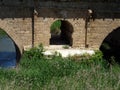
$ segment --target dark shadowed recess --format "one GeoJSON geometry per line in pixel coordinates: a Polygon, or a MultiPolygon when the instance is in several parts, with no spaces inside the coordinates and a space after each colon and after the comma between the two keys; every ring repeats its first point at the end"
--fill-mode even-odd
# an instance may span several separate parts
{"type": "Polygon", "coordinates": [[[21,53],[19,47],[14,43],[16,51],[16,65],[18,65],[20,61],[21,55],[21,53]]]}
{"type": "Polygon", "coordinates": [[[118,63],[120,64],[120,27],[119,27],[115,29],[110,33],[108,35],[103,41],[100,47],[100,49],[103,53],[103,58],[105,59],[110,63],[112,63],[113,59],[114,60],[118,63]]]}
{"type": "Polygon", "coordinates": [[[51,32],[50,45],[67,45],[72,46],[73,42],[73,40],[72,36],[74,29],[73,31],[73,26],[71,25],[72,24],[65,20],[61,20],[60,19],[61,23],[59,30],[60,28],[60,33],[58,34],[52,34],[51,32]]]}

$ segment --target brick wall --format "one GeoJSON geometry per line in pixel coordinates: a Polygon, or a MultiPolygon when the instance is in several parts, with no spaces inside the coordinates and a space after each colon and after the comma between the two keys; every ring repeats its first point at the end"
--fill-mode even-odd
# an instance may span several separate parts
{"type": "MultiPolygon", "coordinates": [[[[120,14],[119,9],[120,9],[118,4],[112,3],[107,4],[101,3],[80,3],[76,5],[78,7],[66,8],[60,8],[60,5],[59,6],[59,8],[50,8],[46,6],[47,7],[42,7],[36,8],[36,10],[38,14],[33,16],[33,6],[31,3],[26,5],[28,7],[16,6],[1,6],[0,9],[0,27],[5,30],[8,34],[15,42],[18,46],[22,49],[21,47],[28,46],[34,44],[35,46],[41,43],[48,46],[49,45],[51,36],[50,31],[50,27],[53,22],[57,20],[65,20],[72,24],[74,30],[72,35],[73,41],[73,47],[85,48],[85,31],[86,33],[85,26],[86,22],[85,21],[86,14],[88,7],[94,11],[94,20],[91,19],[89,23],[88,21],[87,32],[87,40],[88,48],[97,49],[98,49],[104,39],[111,31],[120,26],[120,14]]],[[[70,6],[68,3],[62,5],[63,7],[67,5],[70,6]]],[[[55,5],[55,4],[59,4],[54,2],[54,7],[55,5]]],[[[72,3],[75,4],[72,6],[75,6],[76,3],[72,3]]]]}

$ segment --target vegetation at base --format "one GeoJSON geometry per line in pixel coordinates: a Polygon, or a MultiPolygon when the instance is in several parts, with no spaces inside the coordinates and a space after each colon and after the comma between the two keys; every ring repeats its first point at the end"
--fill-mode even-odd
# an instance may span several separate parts
{"type": "Polygon", "coordinates": [[[65,45],[61,48],[65,49],[69,49],[69,45],[65,45]]]}
{"type": "Polygon", "coordinates": [[[100,51],[96,51],[96,53],[95,54],[91,56],[86,54],[82,56],[78,56],[76,55],[72,57],[64,58],[60,57],[62,56],[54,55],[50,58],[45,57],[42,52],[44,52],[43,46],[42,45],[38,46],[40,47],[34,48],[29,51],[24,52],[23,56],[18,67],[14,69],[0,69],[0,89],[3,90],[119,90],[120,88],[120,69],[119,65],[116,64],[116,65],[110,67],[109,69],[108,64],[102,57],[102,53],[100,51]]]}
{"type": "Polygon", "coordinates": [[[7,36],[7,34],[4,30],[0,28],[0,39],[4,37],[5,36],[7,36]]]}

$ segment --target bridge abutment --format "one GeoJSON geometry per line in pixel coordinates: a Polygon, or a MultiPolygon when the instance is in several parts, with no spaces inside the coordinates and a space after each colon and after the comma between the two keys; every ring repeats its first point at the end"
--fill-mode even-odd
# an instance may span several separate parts
{"type": "MultiPolygon", "coordinates": [[[[116,28],[118,28],[120,25],[120,12],[119,12],[116,10],[113,9],[120,6],[113,3],[106,4],[102,3],[80,3],[80,5],[73,3],[74,4],[71,8],[70,6],[67,2],[66,4],[61,4],[61,7],[66,7],[64,8],[60,8],[60,5],[56,6],[58,8],[51,8],[47,7],[48,3],[47,5],[46,3],[46,7],[39,7],[35,8],[37,13],[38,14],[33,16],[33,5],[30,4],[25,7],[26,6],[19,6],[21,5],[15,6],[1,6],[0,11],[0,28],[4,29],[13,40],[18,46],[22,52],[23,47],[30,46],[36,46],[42,43],[44,46],[48,46],[50,45],[50,41],[51,35],[50,30],[51,24],[57,20],[64,20],[69,22],[72,26],[74,31],[73,30],[72,37],[72,47],[82,48],[86,48],[86,43],[87,45],[87,47],[91,49],[99,49],[100,46],[105,37],[116,28]],[[87,35],[86,32],[86,20],[85,20],[87,16],[86,13],[88,9],[88,7],[92,9],[94,11],[93,15],[94,17],[95,15],[94,20],[89,20],[89,22],[87,22],[87,35]],[[106,7],[109,7],[109,10],[106,9],[106,7]],[[68,5],[69,8],[68,9],[66,5],[68,5]]],[[[53,6],[57,5],[58,4],[54,3],[53,6]]]]}

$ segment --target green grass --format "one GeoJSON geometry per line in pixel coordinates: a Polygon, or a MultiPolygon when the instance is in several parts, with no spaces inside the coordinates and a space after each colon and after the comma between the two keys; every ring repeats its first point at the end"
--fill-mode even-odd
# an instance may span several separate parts
{"type": "Polygon", "coordinates": [[[4,36],[8,36],[6,32],[2,29],[0,27],[0,39],[6,37],[4,36]]]}
{"type": "Polygon", "coordinates": [[[61,25],[61,20],[56,20],[56,21],[52,23],[51,28],[50,26],[51,33],[59,32],[61,25]]]}
{"type": "Polygon", "coordinates": [[[108,63],[102,59],[102,55],[101,52],[96,52],[96,54],[92,56],[87,55],[70,57],[66,58],[61,58],[61,56],[57,56],[55,55],[50,58],[52,59],[48,59],[41,53],[43,50],[43,49],[40,45],[40,48],[34,48],[29,51],[25,52],[22,58],[20,63],[16,69],[0,69],[0,89],[3,90],[120,90],[120,69],[119,65],[115,65],[110,67],[108,67],[108,63]]]}

